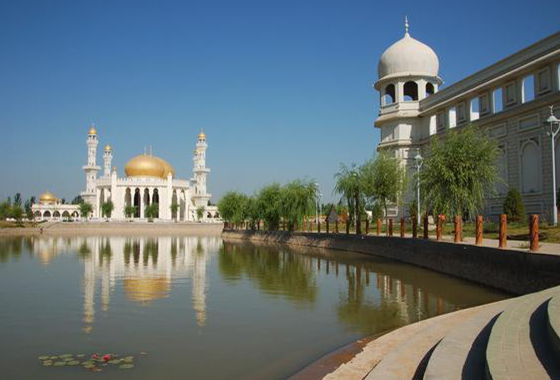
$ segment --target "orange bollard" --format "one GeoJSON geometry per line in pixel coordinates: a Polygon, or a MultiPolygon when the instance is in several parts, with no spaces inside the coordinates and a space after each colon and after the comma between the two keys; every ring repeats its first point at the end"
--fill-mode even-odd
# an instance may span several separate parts
{"type": "Polygon", "coordinates": [[[412,218],[412,236],[413,238],[417,238],[417,220],[416,218],[412,218]]]}
{"type": "Polygon", "coordinates": [[[380,236],[381,235],[381,231],[382,223],[381,219],[377,219],[377,227],[376,225],[377,230],[376,233],[377,231],[377,236],[380,236]]]}
{"type": "Polygon", "coordinates": [[[445,220],[445,216],[441,214],[437,216],[439,217],[438,218],[436,224],[436,240],[440,241],[442,239],[443,231],[443,224],[445,220]]]}
{"type": "Polygon", "coordinates": [[[405,220],[406,219],[402,218],[400,220],[400,237],[403,238],[405,237],[405,220]]]}
{"type": "Polygon", "coordinates": [[[457,243],[462,242],[462,221],[461,216],[455,216],[454,219],[454,242],[457,243]]]}
{"type": "Polygon", "coordinates": [[[539,249],[539,216],[535,214],[533,214],[530,218],[530,251],[533,252],[537,252],[539,249]]]}
{"type": "Polygon", "coordinates": [[[428,231],[429,225],[428,221],[428,217],[427,213],[424,217],[423,224],[423,237],[424,239],[428,239],[429,237],[429,229],[428,231]]]}
{"type": "Polygon", "coordinates": [[[393,220],[391,217],[389,220],[388,230],[387,233],[388,231],[388,236],[392,237],[393,235],[393,220]]]}
{"type": "Polygon", "coordinates": [[[475,243],[476,245],[480,245],[482,244],[483,236],[483,218],[480,214],[476,217],[475,234],[475,243]]]}
{"type": "Polygon", "coordinates": [[[503,248],[501,249],[507,248],[507,215],[505,214],[501,214],[500,216],[499,231],[499,248],[503,248]]]}

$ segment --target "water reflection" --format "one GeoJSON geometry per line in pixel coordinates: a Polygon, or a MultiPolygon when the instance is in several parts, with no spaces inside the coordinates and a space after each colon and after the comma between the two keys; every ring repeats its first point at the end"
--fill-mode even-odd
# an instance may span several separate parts
{"type": "Polygon", "coordinates": [[[420,268],[380,258],[344,252],[307,248],[283,248],[225,242],[219,256],[219,267],[224,278],[231,283],[239,282],[243,277],[251,280],[266,294],[283,297],[297,304],[312,304],[316,301],[318,290],[317,283],[321,277],[334,277],[339,280],[338,294],[328,294],[329,298],[339,296],[336,308],[338,319],[354,331],[366,334],[383,331],[417,321],[432,316],[483,303],[495,301],[503,298],[503,294],[474,284],[420,268]]]}
{"type": "Polygon", "coordinates": [[[19,238],[0,240],[0,258],[5,261],[13,257],[19,257],[24,243],[30,252],[44,265],[49,265],[59,255],[76,251],[83,262],[83,332],[90,333],[94,327],[96,311],[96,292],[99,292],[100,309],[105,312],[109,311],[111,300],[116,284],[122,287],[123,292],[127,299],[140,305],[147,306],[157,300],[169,297],[174,282],[189,279],[192,283],[192,304],[197,324],[203,327],[206,323],[206,295],[208,288],[206,277],[206,268],[209,257],[208,252],[216,252],[222,240],[216,237],[173,236],[169,237],[99,237],[90,237],[65,238],[59,237],[32,237],[23,239],[19,238]]]}

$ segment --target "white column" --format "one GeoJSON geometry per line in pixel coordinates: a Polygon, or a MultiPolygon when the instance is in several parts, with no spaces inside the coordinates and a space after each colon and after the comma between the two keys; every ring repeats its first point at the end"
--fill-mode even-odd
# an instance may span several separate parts
{"type": "Polygon", "coordinates": [[[144,189],[139,189],[139,200],[140,214],[140,218],[144,219],[144,189]]]}

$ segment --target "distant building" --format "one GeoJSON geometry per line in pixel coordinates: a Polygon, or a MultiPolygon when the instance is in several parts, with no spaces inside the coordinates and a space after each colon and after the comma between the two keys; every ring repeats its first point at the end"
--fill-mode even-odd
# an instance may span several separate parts
{"type": "MultiPolygon", "coordinates": [[[[198,210],[204,210],[200,219],[204,221],[218,220],[219,216],[216,206],[208,206],[211,195],[207,193],[206,180],[210,169],[206,167],[206,152],[207,148],[206,133],[200,132],[193,155],[194,164],[193,169],[194,177],[190,179],[177,179],[175,169],[166,161],[151,154],[141,154],[129,160],[124,169],[125,177],[118,177],[116,168],[112,167],[113,151],[111,145],[106,145],[103,152],[103,176],[97,176],[101,168],[96,164],[98,140],[97,130],[92,126],[87,135],[88,158],[87,164],[83,167],[86,177],[86,188],[81,194],[83,201],[92,205],[92,218],[97,219],[102,218],[102,205],[110,200],[114,207],[110,219],[117,220],[127,219],[126,207],[135,206],[134,212],[130,217],[136,219],[146,219],[145,210],[148,205],[158,204],[156,219],[162,220],[195,221],[199,220],[198,210]]],[[[40,196],[40,202],[32,206],[34,217],[40,220],[51,219],[76,218],[80,216],[79,205],[64,205],[52,194],[48,192],[40,196]]]]}
{"type": "MultiPolygon", "coordinates": [[[[527,212],[539,214],[547,218],[551,218],[552,202],[552,164],[550,139],[542,128],[550,113],[550,106],[554,106],[556,116],[560,118],[560,33],[554,34],[458,82],[440,90],[443,81],[439,76],[439,61],[435,52],[427,45],[411,37],[406,22],[404,37],[392,45],[382,54],[378,66],[378,79],[374,87],[380,94],[380,110],[374,125],[381,130],[381,138],[377,150],[390,151],[404,163],[411,177],[415,167],[414,157],[420,152],[424,156],[433,137],[444,134],[451,129],[459,129],[471,123],[483,127],[491,137],[498,141],[500,150],[498,159],[499,173],[504,183],[497,184],[497,195],[487,200],[485,215],[492,217],[502,213],[502,206],[505,195],[509,188],[516,188],[521,192],[527,212]]],[[[556,175],[560,182],[560,144],[556,143],[556,175]]],[[[397,216],[404,211],[393,208],[390,216],[397,216]]]]}

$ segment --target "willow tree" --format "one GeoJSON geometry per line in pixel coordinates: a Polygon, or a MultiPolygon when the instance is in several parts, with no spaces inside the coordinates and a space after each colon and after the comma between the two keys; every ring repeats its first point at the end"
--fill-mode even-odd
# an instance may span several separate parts
{"type": "Polygon", "coordinates": [[[288,231],[293,231],[302,225],[304,217],[314,212],[317,193],[317,186],[313,181],[301,180],[297,179],[287,184],[281,188],[281,215],[287,222],[288,231]]]}
{"type": "Polygon", "coordinates": [[[218,209],[220,214],[224,221],[231,224],[238,225],[245,221],[246,215],[246,207],[247,195],[234,191],[230,191],[223,196],[218,203],[218,209]]]}
{"type": "Polygon", "coordinates": [[[361,168],[357,167],[355,163],[348,166],[341,163],[340,169],[335,175],[335,179],[336,181],[334,191],[342,196],[340,197],[345,200],[349,209],[350,223],[351,225],[355,218],[356,224],[356,234],[361,234],[361,224],[359,215],[363,198],[363,182],[361,176],[361,168]]]}
{"type": "Polygon", "coordinates": [[[280,185],[277,182],[264,187],[257,193],[256,200],[257,207],[265,224],[265,228],[273,231],[279,229],[281,217],[282,190],[280,185]]]}
{"type": "Polygon", "coordinates": [[[405,169],[397,159],[386,152],[380,152],[375,159],[371,159],[364,164],[361,168],[361,177],[363,185],[364,194],[373,201],[382,207],[386,218],[388,215],[388,206],[392,204],[397,204],[402,197],[405,186],[405,169]]]}
{"type": "Polygon", "coordinates": [[[484,207],[485,197],[495,192],[495,184],[498,179],[496,163],[498,151],[497,143],[472,125],[460,130],[451,130],[446,135],[434,139],[431,145],[429,156],[425,159],[423,167],[420,173],[420,181],[424,202],[428,209],[432,208],[434,213],[452,215],[475,215],[484,207]]]}

